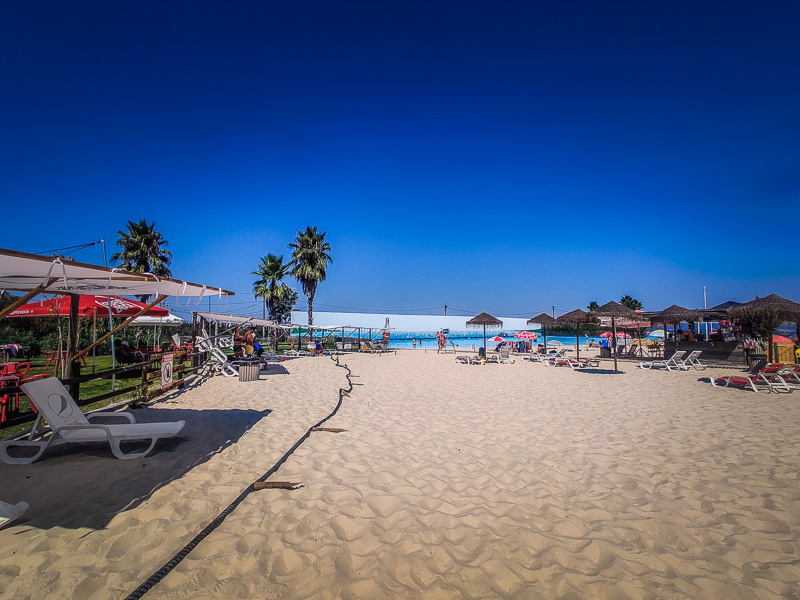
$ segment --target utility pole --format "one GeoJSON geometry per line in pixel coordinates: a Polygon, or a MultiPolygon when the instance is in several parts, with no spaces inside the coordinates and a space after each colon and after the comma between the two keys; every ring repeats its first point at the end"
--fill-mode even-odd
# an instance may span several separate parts
{"type": "Polygon", "coordinates": [[[444,316],[447,316],[447,305],[444,305],[444,316]]]}
{"type": "Polygon", "coordinates": [[[554,311],[554,306],[552,306],[552,317],[555,318],[554,311]]]}

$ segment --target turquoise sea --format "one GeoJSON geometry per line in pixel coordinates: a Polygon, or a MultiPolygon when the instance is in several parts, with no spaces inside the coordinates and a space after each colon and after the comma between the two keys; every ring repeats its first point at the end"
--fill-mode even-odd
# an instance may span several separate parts
{"type": "MultiPolygon", "coordinates": [[[[403,349],[408,348],[437,349],[436,332],[398,332],[392,331],[389,348],[403,349]]],[[[478,350],[483,344],[483,335],[476,336],[471,332],[467,335],[463,335],[463,332],[453,332],[457,333],[447,337],[447,348],[452,349],[454,343],[456,349],[478,350]]],[[[547,335],[548,346],[551,346],[551,342],[557,342],[553,346],[560,344],[574,349],[576,343],[575,336],[551,336],[547,335]]],[[[602,338],[580,336],[581,347],[588,346],[591,339],[598,345],[602,338]]],[[[508,336],[499,336],[510,342],[527,340],[519,340],[510,335],[508,336]]],[[[535,346],[543,342],[542,336],[538,333],[538,340],[530,340],[535,346]]],[[[499,342],[487,342],[487,347],[492,351],[499,342]]],[[[493,332],[490,336],[487,331],[487,340],[497,334],[493,332]]]]}

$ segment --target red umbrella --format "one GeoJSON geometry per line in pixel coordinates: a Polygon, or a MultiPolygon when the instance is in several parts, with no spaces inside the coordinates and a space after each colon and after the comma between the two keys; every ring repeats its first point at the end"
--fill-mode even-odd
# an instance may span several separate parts
{"type": "Polygon", "coordinates": [[[794,344],[793,340],[790,339],[784,336],[776,334],[774,334],[773,337],[773,342],[776,343],[789,343],[794,344]]]}
{"type": "MultiPolygon", "coordinates": [[[[140,302],[116,296],[110,296],[80,295],[79,316],[84,317],[91,317],[95,316],[103,318],[108,318],[108,300],[110,299],[112,317],[131,317],[147,306],[140,302]]],[[[70,315],[70,296],[64,296],[40,301],[21,306],[7,316],[11,317],[45,317],[66,316],[70,315]]],[[[164,317],[169,316],[169,312],[165,309],[154,307],[143,314],[152,317],[164,317]]]]}
{"type": "Polygon", "coordinates": [[[538,335],[534,332],[528,331],[522,331],[514,334],[515,339],[516,338],[523,339],[531,339],[536,340],[538,335]]]}

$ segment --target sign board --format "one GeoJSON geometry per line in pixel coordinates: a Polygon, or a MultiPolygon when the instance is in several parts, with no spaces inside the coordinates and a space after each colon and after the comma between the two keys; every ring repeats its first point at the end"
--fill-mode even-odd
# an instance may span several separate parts
{"type": "Polygon", "coordinates": [[[449,335],[450,332],[449,329],[445,328],[446,329],[442,329],[442,334],[447,335],[449,335]]]}
{"type": "Polygon", "coordinates": [[[164,389],[172,385],[173,381],[173,366],[174,354],[170,353],[168,354],[164,354],[162,358],[161,379],[161,387],[164,389]]]}

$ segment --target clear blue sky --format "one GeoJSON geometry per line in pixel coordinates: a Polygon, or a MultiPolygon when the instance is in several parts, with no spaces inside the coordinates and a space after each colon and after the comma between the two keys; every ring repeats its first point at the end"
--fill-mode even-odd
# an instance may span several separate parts
{"type": "MultiPolygon", "coordinates": [[[[358,309],[396,311],[442,306],[512,316],[531,316],[556,305],[557,313],[631,294],[653,310],[671,305],[702,306],[705,284],[710,304],[775,293],[800,301],[797,210],[800,205],[800,3],[796,2],[347,2],[7,2],[1,4],[0,191],[5,214],[1,247],[34,252],[105,239],[113,241],[128,219],[153,221],[170,244],[175,277],[236,290],[242,312],[252,312],[251,272],[266,252],[286,253],[296,230],[314,224],[329,235],[334,261],[316,296],[316,310],[358,309]]],[[[103,257],[97,247],[74,254],[76,259],[99,263],[103,257]]]]}

